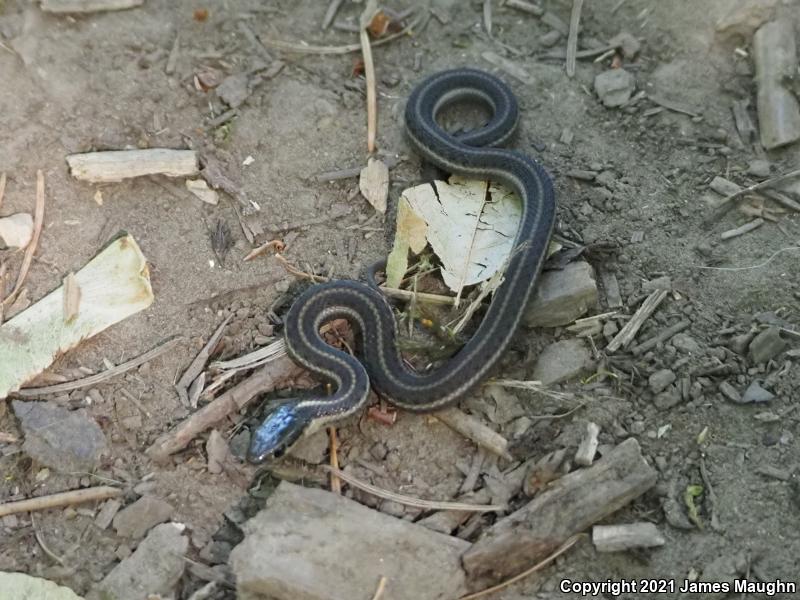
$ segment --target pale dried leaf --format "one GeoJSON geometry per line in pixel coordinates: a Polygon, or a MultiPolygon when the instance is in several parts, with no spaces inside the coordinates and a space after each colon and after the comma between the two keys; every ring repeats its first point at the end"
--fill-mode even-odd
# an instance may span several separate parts
{"type": "Polygon", "coordinates": [[[70,272],[63,281],[63,318],[65,323],[69,323],[77,317],[79,311],[81,294],[81,290],[74,273],[70,272]]]}
{"type": "Polygon", "coordinates": [[[379,160],[370,158],[366,167],[363,168],[360,174],[359,187],[362,194],[373,207],[381,213],[386,213],[389,185],[389,171],[387,165],[379,160]]]}
{"type": "Polygon", "coordinates": [[[398,287],[408,267],[408,254],[409,250],[415,255],[422,251],[427,244],[427,225],[423,219],[413,211],[405,198],[401,197],[398,206],[396,222],[396,231],[393,248],[388,257],[386,269],[387,287],[398,287]]]}
{"type": "Polygon", "coordinates": [[[486,182],[451,177],[450,183],[435,181],[436,189],[427,184],[408,189],[403,194],[413,211],[427,223],[427,240],[442,263],[442,276],[449,288],[458,292],[465,286],[472,285],[489,279],[503,267],[511,252],[521,216],[521,204],[516,195],[505,187],[492,183],[489,187],[489,200],[487,201],[486,182]]]}

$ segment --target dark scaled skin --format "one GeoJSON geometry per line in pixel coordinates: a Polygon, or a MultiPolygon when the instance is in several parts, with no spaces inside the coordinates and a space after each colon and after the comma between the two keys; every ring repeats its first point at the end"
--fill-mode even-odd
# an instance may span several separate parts
{"type": "Polygon", "coordinates": [[[247,456],[248,461],[254,464],[258,464],[268,460],[281,458],[302,435],[308,426],[308,419],[302,414],[302,410],[292,403],[283,403],[270,413],[267,417],[253,432],[247,456]]]}

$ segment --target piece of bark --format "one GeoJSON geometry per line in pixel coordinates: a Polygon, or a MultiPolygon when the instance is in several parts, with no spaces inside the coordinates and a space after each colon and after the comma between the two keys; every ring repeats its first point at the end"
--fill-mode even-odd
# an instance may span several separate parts
{"type": "Polygon", "coordinates": [[[89,13],[94,12],[123,10],[136,7],[142,5],[145,0],[42,0],[41,7],[43,11],[57,14],[72,13],[89,13]]]}
{"type": "Polygon", "coordinates": [[[574,461],[577,465],[584,466],[591,466],[599,444],[598,439],[600,428],[597,424],[590,422],[587,425],[587,431],[585,435],[582,439],[574,457],[574,461]]]}
{"type": "Polygon", "coordinates": [[[245,600],[268,597],[277,600],[349,600],[369,596],[382,576],[388,579],[384,600],[410,600],[456,598],[466,592],[459,558],[470,543],[375,511],[343,497],[324,490],[301,487],[284,481],[268,499],[265,509],[244,525],[245,539],[231,554],[231,564],[236,575],[238,597],[245,600]]]}
{"type": "Polygon", "coordinates": [[[620,444],[591,467],[568,474],[557,481],[528,504],[495,524],[463,555],[462,562],[469,578],[470,587],[476,589],[519,573],[551,553],[573,535],[583,531],[591,525],[613,513],[655,485],[658,473],[643,460],[638,442],[632,437],[620,444]]]}
{"type": "Polygon", "coordinates": [[[198,159],[195,150],[178,150],[157,148],[155,149],[111,151],[96,152],[70,155],[66,157],[72,176],[77,179],[94,183],[103,182],[117,182],[129,178],[150,175],[164,175],[172,177],[193,176],[199,172],[198,159]]]}
{"type": "Polygon", "coordinates": [[[762,146],[769,150],[792,143],[800,139],[800,105],[797,99],[786,85],[786,81],[791,81],[796,75],[798,66],[797,59],[794,27],[790,19],[779,19],[765,24],[758,29],[753,38],[753,51],[758,91],[757,96],[757,108],[762,146]]]}
{"type": "Polygon", "coordinates": [[[648,296],[630,320],[616,336],[611,341],[606,348],[606,353],[612,353],[628,345],[632,342],[639,330],[646,320],[650,317],[666,296],[667,292],[663,290],[656,290],[648,296]]]}
{"type": "Polygon", "coordinates": [[[594,526],[592,532],[592,540],[598,552],[616,552],[636,548],[644,548],[664,545],[665,539],[654,524],[646,522],[620,525],[594,526]]]}
{"type": "Polygon", "coordinates": [[[508,442],[505,438],[488,427],[480,421],[457,408],[453,407],[436,412],[434,416],[451,428],[469,439],[478,445],[503,458],[511,461],[511,457],[507,450],[508,442]]]}

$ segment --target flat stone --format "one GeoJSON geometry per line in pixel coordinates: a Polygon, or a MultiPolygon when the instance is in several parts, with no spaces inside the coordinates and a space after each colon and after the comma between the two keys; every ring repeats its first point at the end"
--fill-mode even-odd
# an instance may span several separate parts
{"type": "Polygon", "coordinates": [[[139,600],[154,596],[175,597],[174,587],[182,577],[186,563],[184,557],[188,547],[188,539],[182,535],[182,528],[172,523],[156,526],[139,545],[135,552],[111,570],[105,578],[93,588],[87,596],[87,600],[139,600]]]}
{"type": "Polygon", "coordinates": [[[655,393],[659,393],[676,380],[676,374],[672,371],[668,369],[662,369],[657,371],[650,376],[648,381],[650,389],[655,393]]]}
{"type": "Polygon", "coordinates": [[[621,106],[627,103],[635,89],[635,77],[629,72],[623,69],[612,69],[599,74],[595,77],[594,84],[595,90],[601,100],[606,107],[616,107],[621,106]]]}
{"type": "Polygon", "coordinates": [[[719,391],[729,400],[735,403],[741,403],[742,399],[740,394],[733,385],[726,381],[722,381],[719,386],[719,391]]]}
{"type": "Polygon", "coordinates": [[[755,159],[750,162],[748,166],[747,173],[756,177],[761,178],[765,178],[769,177],[770,173],[770,165],[769,161],[761,159],[755,159]]]}
{"type": "Polygon", "coordinates": [[[319,464],[324,461],[328,450],[329,442],[329,438],[326,430],[322,429],[308,436],[305,436],[295,444],[288,453],[295,458],[311,464],[319,464]]]}
{"type": "Polygon", "coordinates": [[[767,402],[775,398],[775,395],[762,387],[758,381],[754,381],[748,386],[741,399],[741,403],[754,403],[767,402]]]}
{"type": "Polygon", "coordinates": [[[597,287],[592,266],[582,260],[567,264],[562,270],[543,272],[535,291],[533,299],[525,310],[524,323],[529,327],[557,327],[571,323],[585,314],[597,305],[598,295],[597,287]]]}
{"type": "Polygon", "coordinates": [[[673,347],[682,352],[690,354],[696,354],[702,351],[702,346],[691,336],[685,333],[678,333],[670,340],[673,347]]]}
{"type": "Polygon", "coordinates": [[[786,348],[787,342],[780,337],[779,330],[775,327],[769,327],[757,335],[751,342],[748,351],[748,357],[754,363],[765,363],[779,354],[786,348]]]}
{"type": "Polygon", "coordinates": [[[544,385],[550,385],[573,379],[585,373],[592,367],[593,363],[589,350],[584,342],[579,339],[568,339],[551,344],[542,351],[533,370],[533,378],[540,381],[544,385]]]}
{"type": "Polygon", "coordinates": [[[154,496],[144,496],[121,511],[113,518],[113,525],[119,536],[137,539],[143,537],[151,528],[170,519],[174,510],[170,504],[163,500],[154,496]]]}
{"type": "Polygon", "coordinates": [[[23,449],[29,456],[44,465],[60,472],[90,472],[99,466],[102,455],[109,450],[102,430],[86,410],[69,411],[65,408],[46,402],[13,400],[12,406],[25,434],[23,449]]]}
{"type": "Polygon", "coordinates": [[[231,563],[237,582],[237,597],[241,600],[350,600],[372,594],[382,576],[388,578],[382,600],[444,600],[465,594],[465,576],[461,566],[461,555],[471,546],[468,542],[377,512],[344,497],[319,489],[306,488],[283,481],[269,498],[264,509],[244,526],[245,540],[232,551],[231,563]]]}
{"type": "Polygon", "coordinates": [[[676,385],[670,385],[669,387],[655,396],[653,402],[656,407],[660,410],[667,410],[679,404],[682,398],[681,394],[676,385]]]}

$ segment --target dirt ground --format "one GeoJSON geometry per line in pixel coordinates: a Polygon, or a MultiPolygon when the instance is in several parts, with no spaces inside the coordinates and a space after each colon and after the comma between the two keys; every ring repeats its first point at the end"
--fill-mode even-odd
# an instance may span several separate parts
{"type": "MultiPolygon", "coordinates": [[[[0,501],[96,484],[101,476],[132,487],[146,477],[150,491],[174,505],[173,520],[187,524],[192,561],[213,565],[202,553],[233,505],[250,511],[263,500],[247,498],[256,469],[243,463],[235,473],[208,474],[202,436],[165,466],[151,463],[143,449],[189,414],[173,389],[174,383],[225,316],[233,315],[219,355],[229,359],[251,350],[271,327],[269,310],[281,315],[302,285],[271,255],[243,263],[250,249],[236,211],[259,233],[258,242],[280,237],[290,242],[284,256],[294,265],[343,278],[358,278],[364,266],[386,255],[393,234],[392,217],[376,217],[352,178],[328,184],[313,179],[320,172],[362,166],[366,159],[364,80],[352,73],[359,54],[309,56],[268,50],[287,64],[279,74],[257,86],[230,123],[214,128],[207,124],[227,109],[213,92],[196,89],[194,75],[210,68],[224,75],[249,71],[266,60],[242,34],[241,23],[263,38],[337,45],[357,42],[358,34],[319,28],[328,3],[305,0],[170,2],[149,0],[135,10],[80,16],[47,15],[34,2],[0,1],[0,170],[9,176],[0,215],[32,210],[37,168],[47,177],[47,211],[40,247],[26,284],[34,301],[58,285],[66,273],[79,269],[120,229],[134,236],[148,260],[156,300],[151,308],[86,341],[53,364],[51,372],[72,374],[80,367],[101,370],[104,357],[117,364],[144,352],[174,333],[185,337],[177,351],[98,387],[105,401],[87,407],[108,438],[112,453],[95,475],[46,472],[12,444],[0,447],[0,501]],[[186,192],[181,179],[147,178],[100,186],[78,182],[67,172],[66,154],[138,147],[193,148],[241,188],[237,198],[224,193],[217,207],[204,204],[186,192]],[[149,415],[132,431],[119,425],[123,389],[137,397],[149,415]],[[221,221],[229,228],[232,245],[222,260],[212,250],[211,235],[221,221]],[[164,70],[177,33],[181,41],[173,75],[164,70]]],[[[474,66],[495,72],[512,86],[521,103],[521,132],[514,145],[537,158],[552,173],[558,195],[558,233],[587,244],[602,242],[615,250],[587,257],[598,272],[615,273],[629,315],[649,292],[643,283],[669,275],[672,291],[636,339],[646,339],[679,317],[692,321],[686,332],[701,348],[688,358],[669,344],[637,358],[621,352],[600,364],[612,377],[563,385],[574,395],[607,392],[617,399],[592,401],[567,419],[538,421],[511,441],[518,460],[576,446],[589,420],[601,425],[600,444],[614,444],[634,435],[660,476],[656,487],[607,522],[654,521],[667,539],[663,547],[647,552],[600,554],[584,542],[543,573],[494,596],[506,600],[573,596],[557,592],[560,580],[599,581],[644,577],[683,580],[693,574],[724,573],[730,563],[765,580],[796,580],[800,571],[800,410],[800,362],[795,353],[755,366],[727,348],[731,338],[778,318],[788,329],[800,327],[800,254],[786,251],[759,268],[733,271],[700,268],[753,266],[800,240],[799,214],[790,212],[746,235],[722,243],[719,233],[745,222],[735,210],[704,228],[710,182],[717,174],[748,186],[748,165],[757,158],[770,161],[773,175],[797,168],[800,143],[770,154],[739,139],[731,109],[733,101],[756,97],[749,39],[720,36],[714,25],[740,1],[596,0],[584,5],[579,49],[597,46],[626,30],[643,42],[638,58],[623,60],[639,89],[691,108],[697,117],[656,106],[646,98],[612,110],[603,106],[594,91],[594,77],[609,68],[613,58],[579,60],[574,79],[566,77],[563,61],[544,56],[565,47],[565,35],[550,49],[541,40],[552,28],[533,15],[494,5],[492,40],[482,27],[482,1],[438,0],[424,29],[375,49],[379,112],[379,155],[400,158],[391,179],[389,216],[402,189],[421,180],[419,161],[403,139],[402,108],[409,92],[424,75],[453,66],[474,66]],[[699,385],[689,400],[662,411],[654,405],[647,377],[662,368],[699,385]],[[725,380],[741,392],[757,378],[777,396],[766,406],[732,404],[717,388],[725,380]],[[668,514],[690,483],[706,486],[698,505],[704,528],[678,526],[685,516],[668,514]],[[484,60],[487,51],[503,54],[531,76],[526,84],[484,60]],[[603,186],[566,175],[576,169],[604,172],[603,186]],[[785,480],[762,474],[765,465],[789,474],[785,480]],[[731,369],[707,372],[722,363],[731,369]]],[[[426,416],[401,414],[392,428],[367,419],[341,427],[343,463],[362,458],[388,466],[381,486],[431,498],[453,498],[475,451],[473,444],[426,416]]],[[[83,594],[136,546],[94,526],[92,511],[52,510],[35,520],[62,566],[41,552],[28,514],[0,525],[0,569],[44,576],[83,594]]],[[[528,380],[540,348],[573,335],[561,329],[521,330],[503,365],[502,376],[528,380]]],[[[578,403],[512,390],[527,416],[560,413],[578,403]]],[[[0,403],[0,431],[22,436],[11,410],[0,403]]],[[[568,23],[572,2],[543,0],[541,5],[568,23]]],[[[193,571],[179,585],[179,598],[187,598],[204,583],[193,571]]],[[[364,4],[344,2],[338,18],[355,24],[364,4]]],[[[221,431],[241,449],[240,428],[229,422],[221,431]]],[[[794,2],[784,2],[780,8],[800,26],[794,2]]],[[[491,399],[478,396],[463,403],[474,412],[491,399]]],[[[408,0],[386,3],[398,13],[412,4],[408,0]]],[[[73,406],[82,405],[85,390],[69,395],[73,406]]],[[[234,598],[235,592],[222,586],[215,598],[234,598]]],[[[600,353],[608,340],[601,335],[595,340],[600,353]]],[[[21,258],[12,256],[8,264],[14,273],[21,258]]]]}

